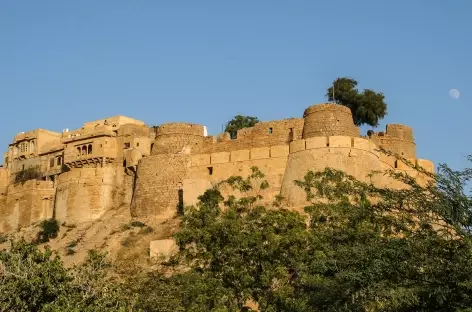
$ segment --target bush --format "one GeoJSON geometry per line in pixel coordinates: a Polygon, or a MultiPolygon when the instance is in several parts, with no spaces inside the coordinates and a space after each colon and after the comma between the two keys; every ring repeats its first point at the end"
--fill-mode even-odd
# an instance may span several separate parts
{"type": "Polygon", "coordinates": [[[152,227],[148,226],[144,226],[146,227],[141,228],[139,232],[137,233],[142,234],[149,234],[153,232],[153,231],[152,227]]]}
{"type": "Polygon", "coordinates": [[[77,246],[77,241],[75,240],[76,241],[72,241],[67,244],[68,249],[69,248],[73,248],[77,246]]]}
{"type": "Polygon", "coordinates": [[[14,181],[15,184],[23,183],[29,180],[38,179],[41,177],[41,173],[38,165],[34,167],[32,167],[25,169],[24,169],[16,173],[14,181]]]}
{"type": "Polygon", "coordinates": [[[75,254],[76,252],[75,250],[71,248],[67,248],[66,253],[67,257],[68,256],[75,254]]]}
{"type": "Polygon", "coordinates": [[[4,243],[8,241],[8,236],[3,234],[0,234],[0,244],[4,243]]]}
{"type": "Polygon", "coordinates": [[[52,219],[48,219],[41,222],[39,225],[42,229],[37,233],[36,243],[44,243],[48,242],[51,238],[56,238],[59,230],[59,224],[56,220],[52,219]]]}
{"type": "Polygon", "coordinates": [[[142,222],[138,221],[131,221],[130,223],[131,227],[139,227],[141,228],[146,226],[146,224],[142,222]]]}

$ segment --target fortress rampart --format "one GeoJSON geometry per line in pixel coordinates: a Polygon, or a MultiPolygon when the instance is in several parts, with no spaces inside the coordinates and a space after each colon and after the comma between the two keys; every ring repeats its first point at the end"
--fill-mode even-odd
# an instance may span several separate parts
{"type": "Polygon", "coordinates": [[[307,138],[323,136],[343,136],[359,137],[359,128],[354,125],[352,115],[350,109],[344,106],[328,104],[317,105],[311,106],[305,110],[304,114],[305,122],[303,130],[303,138],[307,139],[307,138]]]}
{"type": "MultiPolygon", "coordinates": [[[[132,217],[166,219],[175,216],[178,205],[193,205],[206,189],[234,175],[248,176],[251,172],[251,167],[256,166],[264,173],[270,185],[268,189],[262,191],[265,203],[271,203],[276,195],[283,195],[287,206],[296,209],[307,204],[305,193],[295,185],[294,180],[302,179],[308,171],[320,171],[330,167],[344,171],[365,182],[372,170],[382,171],[389,169],[417,174],[393,157],[379,152],[379,146],[391,151],[434,173],[434,163],[417,157],[412,127],[396,124],[387,125],[386,131],[361,136],[359,128],[355,126],[349,108],[335,104],[321,104],[308,107],[304,112],[303,117],[258,123],[253,127],[239,130],[235,139],[225,132],[216,136],[208,136],[206,127],[198,124],[184,123],[167,123],[159,126],[149,127],[142,122],[128,117],[121,116],[85,123],[82,128],[71,131],[67,129],[61,133],[39,130],[17,135],[4,157],[5,161],[4,167],[0,167],[0,213],[2,217],[0,232],[13,230],[52,216],[61,221],[76,223],[97,219],[107,211],[123,205],[129,207],[132,217]],[[23,183],[14,183],[15,176],[29,168],[37,170],[35,176],[23,183]]],[[[401,189],[404,185],[380,173],[369,178],[377,185],[401,189]]],[[[416,176],[422,182],[424,177],[416,176]]]]}

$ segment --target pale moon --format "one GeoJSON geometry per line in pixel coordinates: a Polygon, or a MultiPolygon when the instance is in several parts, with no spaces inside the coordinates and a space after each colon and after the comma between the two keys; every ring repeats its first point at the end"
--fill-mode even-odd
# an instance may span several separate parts
{"type": "Polygon", "coordinates": [[[451,89],[450,91],[449,89],[449,95],[452,99],[457,100],[459,98],[460,94],[459,90],[455,89],[451,89]]]}

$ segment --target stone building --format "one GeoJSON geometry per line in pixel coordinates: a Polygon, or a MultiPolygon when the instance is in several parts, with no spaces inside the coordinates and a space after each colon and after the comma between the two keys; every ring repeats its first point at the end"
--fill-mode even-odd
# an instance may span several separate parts
{"type": "MultiPolygon", "coordinates": [[[[265,200],[272,201],[276,195],[283,195],[287,206],[297,209],[306,205],[305,193],[292,182],[301,178],[310,170],[315,171],[330,167],[342,170],[364,181],[372,170],[381,171],[388,169],[409,171],[402,163],[379,152],[378,147],[388,149],[433,172],[435,167],[431,161],[417,158],[413,130],[407,126],[395,124],[387,125],[385,132],[371,133],[367,136],[361,136],[359,128],[355,126],[349,108],[335,104],[319,104],[307,108],[302,118],[296,118],[258,123],[253,127],[239,130],[235,139],[227,133],[209,137],[203,125],[184,123],[172,123],[151,127],[138,120],[121,116],[85,123],[82,128],[72,131],[65,130],[61,133],[40,129],[16,135],[4,156],[4,164],[0,169],[0,232],[8,232],[51,217],[71,224],[97,219],[108,210],[122,206],[129,207],[133,217],[164,219],[174,216],[180,203],[187,205],[195,204],[198,196],[211,186],[233,175],[248,176],[253,165],[265,173],[270,186],[264,193],[265,200]]],[[[397,188],[402,186],[379,173],[370,178],[377,185],[397,188]]]]}

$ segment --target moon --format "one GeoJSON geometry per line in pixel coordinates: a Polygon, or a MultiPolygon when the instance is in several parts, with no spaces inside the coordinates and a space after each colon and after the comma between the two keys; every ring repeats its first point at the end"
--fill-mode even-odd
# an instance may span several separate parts
{"type": "Polygon", "coordinates": [[[457,100],[459,98],[460,94],[459,90],[455,89],[451,89],[450,91],[449,89],[449,95],[452,99],[457,100]]]}

